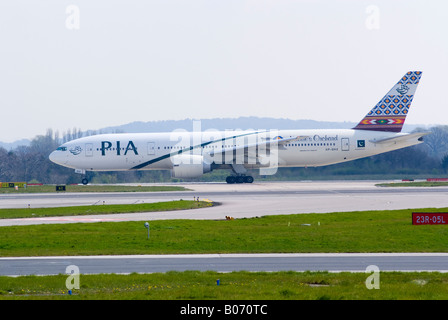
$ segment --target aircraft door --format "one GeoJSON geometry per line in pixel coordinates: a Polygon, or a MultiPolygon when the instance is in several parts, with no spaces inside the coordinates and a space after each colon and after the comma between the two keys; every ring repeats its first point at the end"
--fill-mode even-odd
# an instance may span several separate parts
{"type": "Polygon", "coordinates": [[[89,143],[88,142],[85,146],[85,156],[88,157],[92,157],[93,155],[93,144],[89,143]]]}
{"type": "Polygon", "coordinates": [[[349,151],[350,147],[349,149],[349,138],[342,138],[341,141],[342,145],[341,146],[341,150],[344,151],[349,151]]]}

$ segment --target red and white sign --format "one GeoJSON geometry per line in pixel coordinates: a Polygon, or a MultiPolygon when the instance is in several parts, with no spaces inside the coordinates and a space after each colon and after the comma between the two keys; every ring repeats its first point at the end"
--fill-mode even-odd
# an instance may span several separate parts
{"type": "Polygon", "coordinates": [[[431,225],[448,224],[448,213],[427,213],[413,212],[412,215],[412,224],[415,225],[425,225],[429,224],[431,225]]]}

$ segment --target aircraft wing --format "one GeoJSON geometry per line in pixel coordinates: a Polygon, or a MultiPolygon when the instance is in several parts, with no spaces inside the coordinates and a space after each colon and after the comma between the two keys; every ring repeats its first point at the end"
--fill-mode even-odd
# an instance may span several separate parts
{"type": "Polygon", "coordinates": [[[255,143],[237,146],[224,148],[216,150],[212,150],[209,154],[217,158],[225,155],[226,162],[231,162],[233,157],[233,160],[238,160],[235,158],[246,158],[249,163],[257,163],[261,161],[260,157],[265,157],[269,151],[271,153],[278,148],[283,148],[286,144],[301,140],[309,136],[296,136],[294,137],[283,138],[281,137],[277,137],[273,139],[265,139],[261,138],[261,141],[258,141],[255,143]]]}

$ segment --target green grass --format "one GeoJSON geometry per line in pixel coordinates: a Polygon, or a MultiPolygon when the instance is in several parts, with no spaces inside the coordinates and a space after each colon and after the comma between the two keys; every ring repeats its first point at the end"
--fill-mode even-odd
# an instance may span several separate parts
{"type": "MultiPolygon", "coordinates": [[[[115,185],[66,185],[66,191],[59,191],[62,192],[155,192],[178,191],[189,191],[189,189],[179,186],[137,186],[115,185]]],[[[0,188],[0,193],[52,193],[56,192],[56,185],[43,185],[41,186],[29,186],[26,188],[19,188],[17,191],[13,188],[0,188]]]]}
{"type": "Polygon", "coordinates": [[[295,272],[236,272],[226,273],[187,271],[149,274],[111,275],[80,275],[79,281],[80,289],[73,289],[73,294],[68,296],[68,290],[65,285],[68,275],[46,276],[0,277],[0,300],[46,299],[81,300],[114,299],[125,300],[129,299],[136,300],[264,300],[392,300],[398,299],[448,300],[448,274],[433,272],[380,272],[380,288],[368,290],[364,283],[370,274],[362,273],[295,272]],[[217,285],[216,279],[220,279],[220,286],[217,285]]]}
{"type": "MultiPolygon", "coordinates": [[[[410,213],[417,211],[448,211],[448,208],[434,209],[355,212],[343,213],[283,215],[248,219],[224,220],[172,220],[150,221],[151,235],[149,241],[142,222],[93,223],[54,225],[0,227],[0,256],[102,255],[117,254],[144,254],[268,252],[448,252],[448,229],[442,225],[412,226],[410,213]]],[[[149,274],[112,275],[80,275],[80,289],[68,295],[65,285],[68,275],[42,276],[0,277],[0,300],[23,300],[27,299],[48,300],[127,300],[315,300],[448,300],[448,274],[433,272],[380,272],[380,290],[368,290],[364,284],[369,274],[361,273],[296,272],[236,272],[226,273],[187,271],[149,274]],[[215,284],[220,278],[220,285],[215,284]]]]}
{"type": "Polygon", "coordinates": [[[19,209],[15,208],[9,209],[0,209],[0,219],[27,218],[61,216],[93,215],[100,214],[134,213],[137,212],[150,212],[161,211],[182,210],[200,208],[211,206],[212,202],[185,200],[178,200],[180,201],[175,201],[151,203],[129,204],[123,205],[99,205],[79,206],[65,207],[43,208],[25,208],[19,209]]]}
{"type": "Polygon", "coordinates": [[[412,225],[411,213],[415,211],[428,212],[447,212],[448,208],[434,209],[403,210],[316,214],[278,215],[247,219],[225,220],[159,220],[150,222],[151,238],[146,240],[146,230],[141,222],[104,222],[98,223],[43,225],[2,227],[0,234],[0,256],[102,255],[125,254],[176,254],[199,253],[281,253],[336,252],[448,252],[448,230],[446,225],[412,225]],[[307,227],[302,224],[312,224],[307,227]]]}

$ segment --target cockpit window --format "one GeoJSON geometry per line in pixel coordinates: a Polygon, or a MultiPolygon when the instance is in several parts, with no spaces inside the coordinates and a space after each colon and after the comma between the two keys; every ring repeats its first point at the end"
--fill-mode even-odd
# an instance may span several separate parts
{"type": "Polygon", "coordinates": [[[61,147],[63,146],[59,147],[55,150],[58,151],[67,151],[67,147],[61,147]]]}

